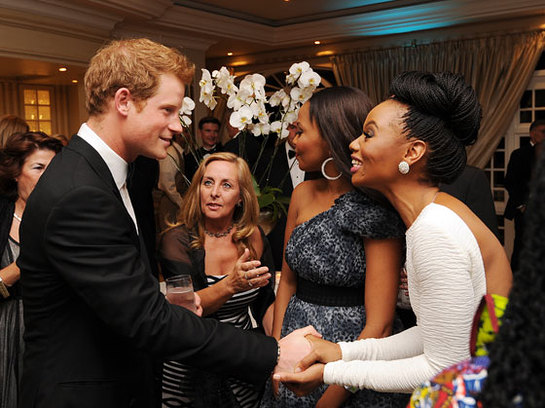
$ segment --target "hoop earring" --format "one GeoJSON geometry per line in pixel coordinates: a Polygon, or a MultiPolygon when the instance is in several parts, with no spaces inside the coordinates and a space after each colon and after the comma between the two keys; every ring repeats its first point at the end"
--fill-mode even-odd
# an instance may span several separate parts
{"type": "Polygon", "coordinates": [[[333,177],[327,175],[325,171],[325,167],[326,165],[329,161],[333,161],[333,157],[329,157],[322,163],[321,170],[323,176],[328,180],[333,181],[338,179],[342,176],[342,172],[340,172],[337,176],[333,177]]]}
{"type": "Polygon", "coordinates": [[[398,170],[401,174],[405,175],[409,173],[410,169],[410,168],[409,164],[405,161],[403,159],[398,165],[398,170]]]}

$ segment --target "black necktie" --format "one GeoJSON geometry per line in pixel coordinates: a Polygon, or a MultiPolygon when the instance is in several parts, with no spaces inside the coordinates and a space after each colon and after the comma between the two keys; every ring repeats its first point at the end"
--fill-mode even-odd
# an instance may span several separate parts
{"type": "Polygon", "coordinates": [[[294,158],[296,154],[295,150],[289,149],[288,152],[288,157],[289,159],[293,159],[294,158]]]}

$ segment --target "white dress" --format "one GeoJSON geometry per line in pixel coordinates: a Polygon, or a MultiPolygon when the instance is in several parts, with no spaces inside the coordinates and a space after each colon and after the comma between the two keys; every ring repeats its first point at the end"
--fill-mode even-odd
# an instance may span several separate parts
{"type": "Polygon", "coordinates": [[[424,381],[431,378],[443,369],[470,356],[469,344],[473,315],[486,289],[484,265],[478,244],[470,229],[456,213],[444,206],[432,203],[425,207],[406,233],[407,255],[406,265],[410,300],[417,319],[417,326],[391,337],[380,339],[367,339],[349,343],[341,342],[342,360],[326,364],[324,372],[324,383],[337,384],[388,392],[411,392],[424,381]]]}

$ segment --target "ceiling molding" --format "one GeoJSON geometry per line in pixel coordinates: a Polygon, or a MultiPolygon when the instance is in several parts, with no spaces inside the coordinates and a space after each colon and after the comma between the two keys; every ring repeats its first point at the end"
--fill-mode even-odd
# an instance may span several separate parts
{"type": "Polygon", "coordinates": [[[45,30],[52,28],[70,28],[74,31],[96,33],[108,34],[118,22],[122,20],[122,17],[75,6],[70,2],[55,0],[0,0],[0,5],[7,13],[1,12],[2,18],[18,12],[17,17],[25,21],[30,21],[35,22],[35,27],[45,30]]]}
{"type": "Polygon", "coordinates": [[[146,37],[169,46],[184,49],[191,49],[205,52],[210,46],[216,43],[216,40],[204,38],[181,32],[176,32],[172,30],[166,30],[161,26],[145,24],[143,25],[128,23],[124,23],[117,26],[113,32],[111,37],[118,38],[125,38],[146,37]]]}
{"type": "MultiPolygon", "coordinates": [[[[173,0],[72,0],[71,3],[75,3],[91,9],[109,10],[109,11],[117,13],[123,16],[140,17],[138,18],[149,19],[156,18],[161,16],[169,9],[173,7],[173,0]]],[[[44,1],[59,1],[57,0],[41,0],[44,1]]]]}
{"type": "Polygon", "coordinates": [[[174,8],[160,18],[152,22],[156,25],[166,27],[177,29],[181,28],[193,31],[207,37],[239,38],[248,41],[252,41],[265,44],[271,44],[271,37],[274,37],[274,28],[259,23],[244,21],[234,18],[176,5],[174,8]]]}
{"type": "Polygon", "coordinates": [[[533,0],[478,0],[446,0],[402,7],[394,9],[375,11],[317,21],[273,27],[267,25],[181,6],[175,6],[169,13],[154,21],[154,24],[167,27],[183,27],[207,36],[217,36],[225,38],[238,39],[265,44],[271,46],[285,46],[305,43],[312,40],[325,38],[332,39],[366,36],[378,36],[425,30],[468,23],[505,16],[520,15],[528,15],[534,13],[545,14],[545,5],[533,0]]]}

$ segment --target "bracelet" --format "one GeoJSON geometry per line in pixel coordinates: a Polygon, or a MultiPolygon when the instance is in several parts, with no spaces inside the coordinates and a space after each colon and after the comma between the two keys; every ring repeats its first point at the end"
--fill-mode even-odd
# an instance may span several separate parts
{"type": "Polygon", "coordinates": [[[9,297],[10,295],[10,294],[6,286],[1,278],[0,279],[0,297],[1,295],[4,299],[9,297]]]}
{"type": "Polygon", "coordinates": [[[281,351],[281,347],[279,343],[277,341],[277,360],[276,362],[277,366],[280,360],[281,351]]]}

